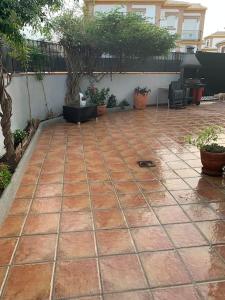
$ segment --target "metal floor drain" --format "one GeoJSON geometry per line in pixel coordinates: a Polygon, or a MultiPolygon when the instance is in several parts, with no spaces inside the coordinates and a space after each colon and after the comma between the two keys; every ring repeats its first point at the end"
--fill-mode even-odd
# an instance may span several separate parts
{"type": "Polygon", "coordinates": [[[147,168],[154,167],[156,166],[154,162],[149,160],[147,161],[139,161],[137,162],[139,166],[139,167],[143,168],[147,168]]]}

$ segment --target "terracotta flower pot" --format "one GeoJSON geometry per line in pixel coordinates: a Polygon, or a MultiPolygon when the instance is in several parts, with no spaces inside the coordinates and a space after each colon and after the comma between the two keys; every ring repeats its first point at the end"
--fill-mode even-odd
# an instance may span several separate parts
{"type": "Polygon", "coordinates": [[[106,105],[101,105],[97,106],[97,112],[98,116],[104,115],[107,111],[107,109],[106,105]]]}
{"type": "Polygon", "coordinates": [[[139,93],[135,93],[134,96],[134,108],[137,109],[141,110],[146,108],[148,99],[148,93],[147,93],[143,95],[139,93]]]}
{"type": "Polygon", "coordinates": [[[207,175],[212,176],[222,176],[222,169],[225,165],[225,153],[214,153],[201,150],[200,152],[201,156],[201,161],[203,166],[202,168],[202,172],[207,175]]]}

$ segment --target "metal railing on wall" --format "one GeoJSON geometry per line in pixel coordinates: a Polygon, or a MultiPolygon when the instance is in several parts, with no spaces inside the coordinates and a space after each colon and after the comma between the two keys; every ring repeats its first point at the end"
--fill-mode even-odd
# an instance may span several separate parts
{"type": "MultiPolygon", "coordinates": [[[[31,54],[28,63],[25,65],[15,59],[10,57],[9,52],[5,47],[4,64],[9,72],[14,72],[18,73],[23,72],[67,72],[64,49],[60,44],[42,41],[26,40],[31,50],[31,54]]],[[[121,60],[119,58],[106,55],[98,58],[95,70],[97,72],[179,72],[181,62],[185,53],[176,52],[172,52],[164,56],[149,56],[147,59],[143,60],[139,58],[132,57],[126,57],[121,60]]]]}

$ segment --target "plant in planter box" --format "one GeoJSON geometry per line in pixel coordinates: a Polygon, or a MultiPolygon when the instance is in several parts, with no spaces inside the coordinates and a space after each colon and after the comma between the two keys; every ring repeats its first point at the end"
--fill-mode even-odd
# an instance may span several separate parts
{"type": "Polygon", "coordinates": [[[97,111],[99,116],[105,114],[106,112],[106,104],[109,98],[109,93],[110,89],[108,88],[99,89],[96,87],[92,85],[93,86],[88,87],[85,93],[86,97],[90,100],[90,102],[97,105],[97,111]]]}
{"type": "Polygon", "coordinates": [[[17,129],[13,134],[14,140],[14,144],[15,148],[20,144],[21,144],[27,135],[27,132],[25,130],[17,129]]]}
{"type": "Polygon", "coordinates": [[[152,91],[146,87],[140,87],[138,86],[134,91],[134,107],[137,109],[145,109],[146,107],[149,94],[152,91]]]}
{"type": "Polygon", "coordinates": [[[1,191],[5,189],[7,187],[11,180],[12,175],[9,169],[9,166],[5,164],[1,163],[3,164],[0,164],[0,189],[1,191]]]}
{"type": "Polygon", "coordinates": [[[222,132],[223,128],[219,126],[215,125],[214,126],[210,126],[200,131],[196,138],[190,135],[186,137],[186,141],[191,145],[195,146],[200,150],[201,158],[202,166],[203,164],[202,171],[203,173],[212,176],[222,176],[222,169],[225,165],[225,147],[220,145],[216,142],[220,133],[222,132]]]}

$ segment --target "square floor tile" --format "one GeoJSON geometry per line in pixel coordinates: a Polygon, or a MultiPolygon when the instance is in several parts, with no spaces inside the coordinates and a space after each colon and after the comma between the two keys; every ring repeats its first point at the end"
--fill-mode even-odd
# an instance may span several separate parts
{"type": "Polygon", "coordinates": [[[200,230],[210,243],[214,244],[225,243],[225,222],[223,221],[207,221],[203,222],[198,222],[196,223],[198,227],[200,230]]]}
{"type": "Polygon", "coordinates": [[[128,181],[126,182],[117,182],[115,185],[118,193],[137,193],[139,191],[138,187],[135,182],[128,181]]]}
{"type": "Polygon", "coordinates": [[[171,243],[166,234],[164,230],[159,226],[151,226],[153,227],[149,227],[132,229],[132,235],[137,246],[138,251],[152,251],[161,250],[172,249],[173,247],[172,243],[171,243]]]}
{"type": "Polygon", "coordinates": [[[61,233],[59,238],[59,242],[58,257],[61,259],[67,259],[83,257],[94,257],[96,254],[95,247],[94,236],[93,232],[87,232],[89,231],[85,232],[75,232],[61,233]]]}
{"type": "Polygon", "coordinates": [[[28,236],[24,236],[20,239],[19,243],[14,260],[14,263],[18,264],[33,263],[31,262],[49,261],[54,259],[54,258],[56,243],[56,235],[54,234],[52,235],[46,235],[28,236]]]}
{"type": "Polygon", "coordinates": [[[199,175],[200,174],[193,169],[191,168],[187,169],[182,169],[176,170],[176,173],[182,178],[187,178],[198,177],[199,175]]]}
{"type": "Polygon", "coordinates": [[[16,244],[17,239],[15,238],[6,238],[8,239],[3,238],[5,239],[0,239],[0,254],[1,252],[0,259],[0,266],[9,264],[11,258],[16,244]]]}
{"type": "Polygon", "coordinates": [[[103,291],[106,292],[124,291],[128,290],[146,288],[148,287],[145,277],[140,264],[136,255],[122,255],[118,256],[105,257],[100,259],[100,268],[102,276],[103,287],[103,291]]]}
{"type": "Polygon", "coordinates": [[[32,198],[33,195],[36,188],[36,185],[21,185],[18,190],[16,196],[16,198],[32,198]]]}
{"type": "Polygon", "coordinates": [[[37,188],[35,195],[35,197],[51,197],[62,196],[62,192],[63,186],[62,184],[50,184],[46,185],[42,184],[44,185],[38,185],[37,188]]]}
{"type": "Polygon", "coordinates": [[[23,234],[32,234],[51,233],[56,233],[58,229],[59,219],[59,214],[40,214],[38,215],[29,215],[27,219],[24,227],[23,234]]]}
{"type": "Polygon", "coordinates": [[[63,175],[60,171],[60,173],[50,174],[41,174],[39,180],[39,184],[47,184],[62,183],[63,181],[63,175]]]}
{"type": "Polygon", "coordinates": [[[71,297],[76,297],[88,295],[92,295],[100,293],[100,289],[99,278],[97,267],[97,259],[83,259],[76,261],[68,261],[58,262],[56,269],[55,285],[55,289],[54,293],[56,299],[71,297]]]}
{"type": "Polygon", "coordinates": [[[111,179],[116,182],[125,181],[130,181],[134,179],[131,173],[127,172],[112,172],[111,175],[111,179]]]}
{"type": "Polygon", "coordinates": [[[18,216],[8,216],[0,226],[0,237],[7,237],[18,236],[20,233],[24,220],[24,216],[16,215],[18,216]]]}
{"type": "Polygon", "coordinates": [[[62,197],[50,197],[44,198],[46,197],[42,197],[38,198],[34,198],[31,208],[31,213],[51,213],[58,212],[62,209],[61,208],[62,197]]]}
{"type": "Polygon", "coordinates": [[[73,196],[85,194],[89,194],[87,193],[89,192],[87,183],[81,182],[77,183],[66,183],[64,184],[64,188],[63,195],[66,196],[73,196]]]}
{"type": "Polygon", "coordinates": [[[87,176],[85,172],[70,173],[66,172],[65,172],[64,177],[64,182],[78,182],[85,181],[87,180],[87,176]]]}
{"type": "Polygon", "coordinates": [[[161,192],[156,192],[145,194],[145,196],[147,200],[151,206],[161,206],[172,205],[176,205],[177,203],[173,197],[169,192],[165,191],[161,192]]]}
{"type": "Polygon", "coordinates": [[[18,198],[20,199],[15,199],[13,202],[9,212],[10,216],[11,215],[26,214],[28,211],[31,200],[32,199],[28,199],[18,198]]]}
{"type": "Polygon", "coordinates": [[[187,205],[183,205],[182,207],[183,209],[192,221],[197,221],[214,220],[219,219],[219,218],[215,212],[213,211],[211,207],[210,207],[206,204],[191,204],[187,205]]]}
{"type": "Polygon", "coordinates": [[[99,229],[117,228],[126,227],[125,221],[122,213],[121,210],[117,209],[110,209],[106,210],[101,210],[95,211],[94,216],[95,214],[95,220],[96,228],[99,229]]]}
{"type": "Polygon", "coordinates": [[[120,194],[119,197],[120,202],[122,207],[127,208],[132,208],[147,207],[147,203],[146,203],[145,199],[141,193],[134,193],[130,194],[120,194]]]}
{"type": "Polygon", "coordinates": [[[153,225],[158,225],[159,223],[153,211],[147,208],[139,208],[137,209],[126,209],[124,212],[129,226],[132,227],[148,226],[153,225]]]}
{"type": "Polygon", "coordinates": [[[114,191],[113,186],[111,182],[91,182],[90,185],[90,190],[91,194],[94,194],[109,193],[114,191]]]}
{"type": "Polygon", "coordinates": [[[76,196],[64,197],[63,200],[62,210],[65,212],[70,211],[81,211],[90,210],[90,200],[88,195],[78,195],[80,196],[76,196]]]}
{"type": "Polygon", "coordinates": [[[193,224],[189,223],[183,223],[185,224],[166,225],[165,228],[173,242],[176,247],[187,247],[196,246],[207,245],[208,243],[200,233],[199,230],[197,230],[193,224]]]}
{"type": "Polygon", "coordinates": [[[109,174],[108,176],[107,172],[88,172],[87,174],[89,182],[90,181],[105,181],[109,180],[109,174]]]}
{"type": "Polygon", "coordinates": [[[13,266],[9,274],[3,294],[3,299],[14,299],[18,300],[33,299],[48,299],[50,294],[50,290],[52,273],[53,265],[46,263],[44,264],[37,264],[17,266],[13,266]]]}
{"type": "Polygon", "coordinates": [[[132,291],[134,292],[117,293],[109,294],[105,294],[104,297],[105,300],[139,300],[151,300],[153,299],[148,291],[132,291]]]}
{"type": "Polygon", "coordinates": [[[142,253],[141,256],[142,263],[146,273],[149,281],[152,287],[175,285],[188,283],[192,282],[182,262],[177,254],[172,250],[168,251],[156,252],[146,253],[142,253]]]}
{"type": "Polygon", "coordinates": [[[0,267],[0,287],[2,285],[6,271],[7,267],[0,267]]]}
{"type": "Polygon", "coordinates": [[[179,204],[183,204],[196,203],[202,202],[201,199],[196,191],[192,190],[181,190],[179,191],[171,191],[172,196],[176,199],[179,204]]]}
{"type": "Polygon", "coordinates": [[[153,291],[154,299],[157,300],[200,300],[200,299],[194,287],[190,286],[186,286],[188,287],[175,287],[158,290],[153,291]]]}
{"type": "Polygon", "coordinates": [[[224,300],[225,290],[225,282],[216,282],[214,283],[209,283],[198,285],[197,288],[198,289],[203,300],[224,300]]]}
{"type": "Polygon", "coordinates": [[[195,281],[205,281],[210,280],[221,279],[225,277],[225,265],[221,259],[219,258],[217,254],[208,247],[194,247],[196,248],[192,248],[180,249],[179,252],[183,260],[195,281]]]}
{"type": "Polygon", "coordinates": [[[189,222],[190,221],[179,206],[166,206],[164,207],[155,207],[154,210],[159,219],[162,224],[177,223],[189,222]]]}
{"type": "Polygon", "coordinates": [[[163,180],[163,183],[169,191],[182,190],[189,189],[190,187],[181,179],[165,179],[167,180],[163,180]]]}
{"type": "Polygon", "coordinates": [[[98,194],[92,194],[91,197],[92,204],[94,209],[102,209],[117,208],[119,204],[117,198],[115,194],[111,192],[112,193],[98,194]]]}
{"type": "Polygon", "coordinates": [[[92,230],[93,228],[93,224],[91,214],[88,212],[70,212],[66,213],[63,213],[61,219],[61,231],[66,232],[75,231],[88,230],[92,230]]]}
{"type": "Polygon", "coordinates": [[[156,180],[151,180],[153,181],[146,181],[140,182],[138,183],[140,188],[142,191],[142,192],[146,193],[160,191],[164,191],[165,189],[165,188],[160,181],[156,180]]]}
{"type": "Polygon", "coordinates": [[[119,230],[111,230],[97,231],[96,234],[97,241],[99,254],[102,255],[118,254],[135,252],[134,246],[131,239],[129,232],[125,229],[121,229],[119,230]]]}
{"type": "Polygon", "coordinates": [[[215,249],[215,250],[220,257],[225,261],[225,245],[216,245],[218,246],[214,246],[213,249],[215,249]]]}

